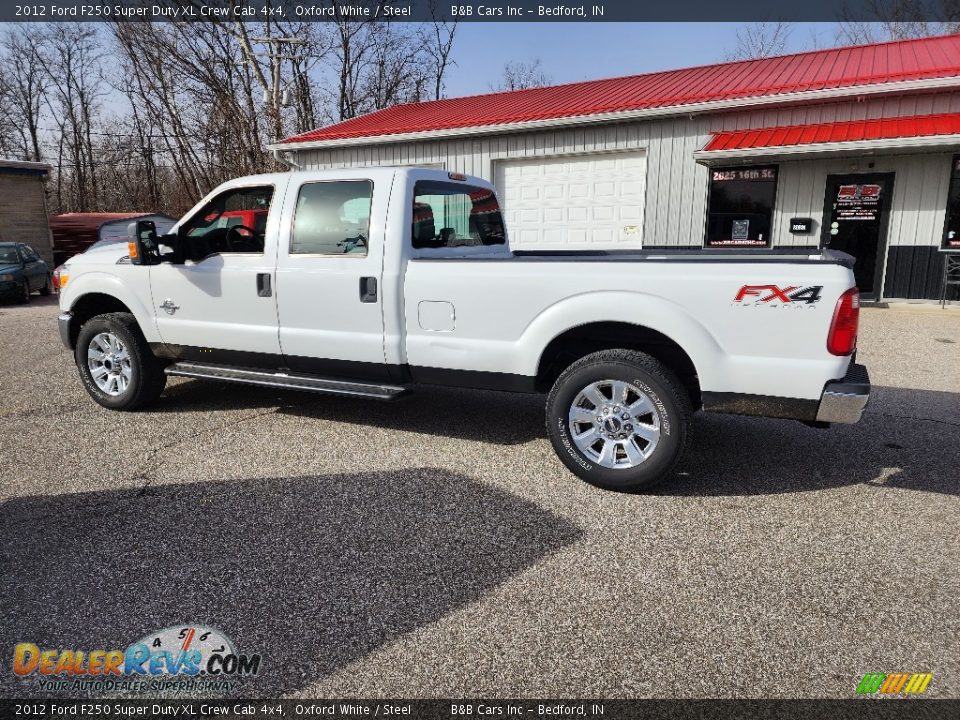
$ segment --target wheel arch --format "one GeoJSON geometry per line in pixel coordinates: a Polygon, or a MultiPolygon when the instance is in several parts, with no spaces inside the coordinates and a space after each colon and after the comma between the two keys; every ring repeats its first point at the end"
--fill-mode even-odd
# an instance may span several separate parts
{"type": "Polygon", "coordinates": [[[113,312],[128,312],[134,316],[141,332],[148,342],[155,342],[159,341],[149,303],[149,286],[147,277],[142,278],[143,285],[141,290],[135,289],[124,279],[100,270],[93,270],[71,277],[67,285],[60,291],[60,309],[69,311],[72,315],[70,323],[70,339],[73,344],[83,323],[98,314],[113,312]],[[142,298],[145,294],[147,299],[145,304],[142,298]]]}
{"type": "Polygon", "coordinates": [[[687,391],[693,407],[698,408],[702,405],[699,377],[694,361],[681,345],[661,331],[642,325],[619,321],[597,321],[572,327],[555,336],[541,353],[536,372],[535,384],[538,391],[547,392],[563,371],[576,361],[597,351],[615,349],[635,350],[649,354],[674,372],[687,391]]]}
{"type": "Polygon", "coordinates": [[[141,332],[148,341],[152,342],[155,335],[152,322],[142,305],[111,293],[95,291],[78,295],[69,307],[70,312],[69,335],[71,349],[75,348],[77,338],[84,323],[98,315],[117,312],[129,313],[133,316],[141,332]]]}

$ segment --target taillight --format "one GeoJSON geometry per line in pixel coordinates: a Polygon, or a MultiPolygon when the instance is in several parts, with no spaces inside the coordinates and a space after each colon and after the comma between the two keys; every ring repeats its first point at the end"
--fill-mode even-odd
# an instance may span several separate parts
{"type": "Polygon", "coordinates": [[[59,290],[63,288],[67,284],[69,277],[65,265],[60,265],[53,271],[53,281],[54,289],[59,290]]]}
{"type": "Polygon", "coordinates": [[[827,339],[827,349],[832,354],[842,356],[851,354],[856,348],[860,309],[859,292],[857,288],[851,288],[842,294],[837,303],[827,339]]]}

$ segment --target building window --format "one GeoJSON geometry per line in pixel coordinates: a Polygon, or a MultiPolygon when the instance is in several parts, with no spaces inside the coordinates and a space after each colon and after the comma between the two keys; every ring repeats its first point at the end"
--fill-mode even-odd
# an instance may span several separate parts
{"type": "Polygon", "coordinates": [[[770,247],[772,219],[777,183],[777,166],[759,166],[755,167],[720,168],[711,170],[707,217],[707,225],[704,246],[709,248],[732,247],[770,247]]]}
{"type": "Polygon", "coordinates": [[[960,251],[960,155],[953,157],[952,170],[948,193],[946,220],[942,246],[943,250],[953,250],[960,251]]]}

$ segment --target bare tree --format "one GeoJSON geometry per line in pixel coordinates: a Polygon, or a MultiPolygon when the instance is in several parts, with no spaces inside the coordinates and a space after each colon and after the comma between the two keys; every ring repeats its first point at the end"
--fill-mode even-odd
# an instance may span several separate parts
{"type": "Polygon", "coordinates": [[[361,79],[362,104],[358,109],[363,111],[378,110],[402,103],[418,102],[434,95],[436,85],[433,69],[424,50],[430,38],[421,34],[410,35],[404,26],[396,26],[386,23],[380,23],[373,27],[370,34],[370,60],[361,79]]]}
{"type": "Polygon", "coordinates": [[[235,39],[218,24],[188,23],[149,26],[150,43],[138,42],[144,27],[128,23],[113,25],[114,34],[125,57],[131,78],[130,91],[135,103],[139,103],[156,118],[159,140],[184,190],[194,196],[204,193],[227,177],[265,171],[274,166],[262,147],[267,139],[261,130],[268,122],[263,105],[259,101],[254,71],[247,63],[235,39]]]}
{"type": "MultiPolygon", "coordinates": [[[[331,53],[334,88],[327,93],[337,110],[332,120],[343,120],[400,103],[414,102],[442,95],[445,71],[452,64],[451,55],[456,24],[440,18],[426,28],[410,24],[376,22],[370,19],[358,19],[348,10],[357,3],[328,0],[334,10],[333,39],[331,53]]],[[[367,3],[371,9],[371,17],[396,0],[381,0],[367,3]]]]}
{"type": "Polygon", "coordinates": [[[749,60],[770,57],[785,53],[791,30],[790,24],[782,22],[758,22],[745,25],[736,32],[737,44],[734,50],[727,55],[727,60],[749,60]]]}
{"type": "Polygon", "coordinates": [[[444,92],[444,79],[448,68],[456,64],[451,57],[457,25],[457,21],[449,21],[445,15],[441,15],[438,6],[437,0],[430,0],[431,28],[432,32],[426,44],[427,51],[433,61],[434,83],[433,99],[442,99],[444,92]]]}
{"type": "Polygon", "coordinates": [[[4,154],[13,155],[35,161],[42,160],[40,125],[47,97],[49,80],[43,69],[40,56],[41,32],[36,26],[18,25],[7,30],[0,39],[0,104],[4,109],[0,116],[0,149],[4,154]]]}
{"type": "Polygon", "coordinates": [[[337,0],[329,0],[334,10],[334,23],[335,37],[333,54],[335,71],[337,75],[336,86],[337,120],[345,120],[363,113],[362,78],[373,48],[373,23],[369,20],[355,20],[348,12],[348,4],[337,0]]]}
{"type": "Polygon", "coordinates": [[[520,61],[506,63],[504,67],[501,82],[497,85],[490,88],[497,91],[508,91],[547,86],[552,82],[550,76],[541,68],[541,58],[535,58],[527,62],[520,61]]]}
{"type": "Polygon", "coordinates": [[[873,21],[852,20],[848,9],[844,8],[836,37],[839,44],[860,44],[947,34],[960,32],[960,3],[954,0],[863,0],[864,7],[873,21]]]}
{"type": "MultiPolygon", "coordinates": [[[[451,58],[456,25],[441,17],[431,24],[376,23],[348,11],[348,0],[323,0],[343,11],[330,23],[309,23],[269,17],[243,24],[230,20],[190,23],[141,24],[129,22],[94,25],[62,24],[37,29],[33,38],[11,33],[0,38],[0,151],[28,157],[48,156],[55,165],[52,209],[62,211],[145,209],[180,214],[223,179],[280,168],[264,146],[279,138],[311,129],[326,121],[337,120],[403,103],[442,96],[445,71],[454,64],[451,58]]],[[[362,0],[373,9],[399,0],[362,0]]],[[[193,0],[154,0],[166,4],[197,3],[193,0]]]]}
{"type": "Polygon", "coordinates": [[[320,123],[322,99],[319,93],[318,83],[312,78],[319,66],[327,61],[331,52],[331,36],[324,31],[324,23],[303,23],[298,27],[287,27],[282,29],[287,35],[299,37],[303,42],[290,59],[290,74],[287,107],[292,108],[292,132],[301,133],[317,127],[320,123]]]}
{"type": "Polygon", "coordinates": [[[81,211],[99,209],[98,163],[95,157],[93,140],[94,128],[101,101],[106,91],[101,64],[102,55],[101,39],[95,27],[89,25],[60,23],[47,26],[38,59],[50,83],[46,100],[59,135],[57,160],[57,204],[62,207],[67,204],[81,211]],[[63,182],[65,169],[69,169],[70,182],[68,186],[63,182]],[[69,198],[64,197],[65,189],[69,191],[69,198]]]}

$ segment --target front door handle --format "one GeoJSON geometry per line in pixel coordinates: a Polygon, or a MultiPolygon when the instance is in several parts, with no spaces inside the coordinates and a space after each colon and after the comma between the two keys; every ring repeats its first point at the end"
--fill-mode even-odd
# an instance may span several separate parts
{"type": "Polygon", "coordinates": [[[373,303],[377,302],[377,281],[375,277],[361,277],[359,285],[360,301],[363,303],[373,303]]]}
{"type": "Polygon", "coordinates": [[[259,297],[272,297],[272,290],[271,275],[268,273],[257,273],[257,293],[259,297]]]}

